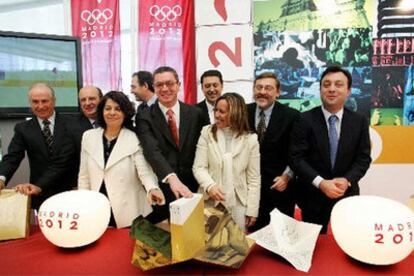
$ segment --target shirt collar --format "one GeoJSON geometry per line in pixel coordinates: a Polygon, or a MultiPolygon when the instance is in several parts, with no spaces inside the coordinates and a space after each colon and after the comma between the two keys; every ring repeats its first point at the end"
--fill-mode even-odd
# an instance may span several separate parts
{"type": "Polygon", "coordinates": [[[214,108],[213,104],[212,106],[207,100],[205,101],[207,108],[207,109],[209,112],[213,110],[214,108]]]}
{"type": "Polygon", "coordinates": [[[146,103],[148,107],[155,103],[155,102],[157,99],[156,95],[154,94],[146,103]]]}
{"type": "MultiPolygon", "coordinates": [[[[55,110],[52,115],[48,118],[47,119],[50,123],[52,130],[55,124],[55,120],[56,116],[55,110]]],[[[38,117],[36,117],[40,126],[43,127],[43,122],[45,120],[38,117]]]]}
{"type": "Polygon", "coordinates": [[[333,114],[331,113],[322,106],[324,105],[321,105],[322,110],[325,120],[325,121],[329,121],[328,120],[331,115],[336,115],[338,117],[338,121],[341,122],[342,120],[344,109],[345,108],[340,109],[337,113],[333,114]]]}
{"type": "Polygon", "coordinates": [[[179,116],[180,108],[179,102],[177,99],[177,101],[173,107],[169,108],[168,108],[163,105],[158,101],[159,106],[161,110],[165,117],[167,112],[170,108],[174,113],[175,117],[179,116]]]}
{"type": "MultiPolygon", "coordinates": [[[[270,118],[271,115],[275,104],[275,102],[273,102],[271,106],[264,110],[263,111],[265,115],[266,118],[270,118]]],[[[260,109],[258,105],[256,105],[256,117],[259,116],[261,110],[262,111],[262,109],[260,109]]]]}

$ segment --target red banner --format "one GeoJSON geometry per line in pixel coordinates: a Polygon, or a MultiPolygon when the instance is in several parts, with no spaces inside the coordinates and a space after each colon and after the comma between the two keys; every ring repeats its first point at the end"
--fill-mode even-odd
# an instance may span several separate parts
{"type": "Polygon", "coordinates": [[[140,0],[139,5],[139,65],[140,70],[145,70],[152,71],[161,66],[170,66],[177,70],[183,88],[179,96],[180,99],[187,103],[196,103],[197,99],[196,83],[195,48],[194,11],[194,1],[178,0],[140,0]]]}
{"type": "Polygon", "coordinates": [[[82,50],[83,85],[94,85],[100,87],[103,91],[118,90],[122,90],[121,79],[120,24],[119,15],[119,0],[71,0],[72,22],[72,34],[81,38],[82,50]]]}

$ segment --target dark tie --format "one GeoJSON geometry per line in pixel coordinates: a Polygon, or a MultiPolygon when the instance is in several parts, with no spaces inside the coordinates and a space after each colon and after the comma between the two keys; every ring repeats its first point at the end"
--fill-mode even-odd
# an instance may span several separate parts
{"type": "Polygon", "coordinates": [[[97,121],[96,120],[92,122],[92,125],[94,129],[98,127],[97,121]]]}
{"type": "Polygon", "coordinates": [[[328,120],[329,124],[329,131],[328,129],[330,148],[330,152],[331,166],[333,169],[335,162],[337,153],[338,145],[338,140],[339,140],[337,131],[335,126],[338,119],[339,118],[335,115],[331,115],[328,120]]]}
{"type": "Polygon", "coordinates": [[[49,120],[43,120],[43,127],[42,132],[45,139],[49,154],[53,153],[52,152],[53,138],[53,136],[50,129],[50,124],[51,124],[49,120]]]}
{"type": "Polygon", "coordinates": [[[137,112],[141,111],[148,108],[150,107],[146,104],[148,103],[142,102],[138,107],[137,112]]]}
{"type": "Polygon", "coordinates": [[[259,121],[257,127],[257,131],[259,143],[262,143],[263,140],[265,135],[266,130],[266,126],[265,115],[263,110],[261,110],[259,114],[259,121]]]}
{"type": "Polygon", "coordinates": [[[174,113],[170,108],[167,112],[168,122],[171,133],[175,143],[176,143],[177,146],[179,146],[179,136],[176,122],[175,118],[174,113]]]}

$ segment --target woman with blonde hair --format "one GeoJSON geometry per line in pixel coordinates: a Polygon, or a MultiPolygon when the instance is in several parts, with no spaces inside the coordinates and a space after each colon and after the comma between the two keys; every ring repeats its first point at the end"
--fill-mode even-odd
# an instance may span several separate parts
{"type": "Polygon", "coordinates": [[[196,155],[193,167],[193,173],[201,188],[206,195],[206,207],[222,202],[231,214],[236,223],[244,230],[254,224],[258,215],[260,196],[260,156],[257,135],[251,132],[248,123],[247,109],[243,98],[238,93],[226,93],[217,99],[214,110],[215,124],[203,127],[197,146],[196,155]]]}

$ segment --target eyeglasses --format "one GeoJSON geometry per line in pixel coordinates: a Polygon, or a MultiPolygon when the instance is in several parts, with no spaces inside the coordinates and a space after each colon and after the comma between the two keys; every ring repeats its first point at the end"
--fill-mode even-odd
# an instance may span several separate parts
{"type": "Polygon", "coordinates": [[[267,92],[271,92],[276,89],[274,88],[276,87],[274,87],[270,85],[266,85],[264,86],[259,84],[254,86],[255,90],[260,91],[263,89],[267,92]]]}
{"type": "Polygon", "coordinates": [[[179,81],[167,81],[165,82],[158,82],[154,83],[154,87],[158,89],[162,89],[165,86],[170,89],[174,87],[178,82],[179,81]]]}

